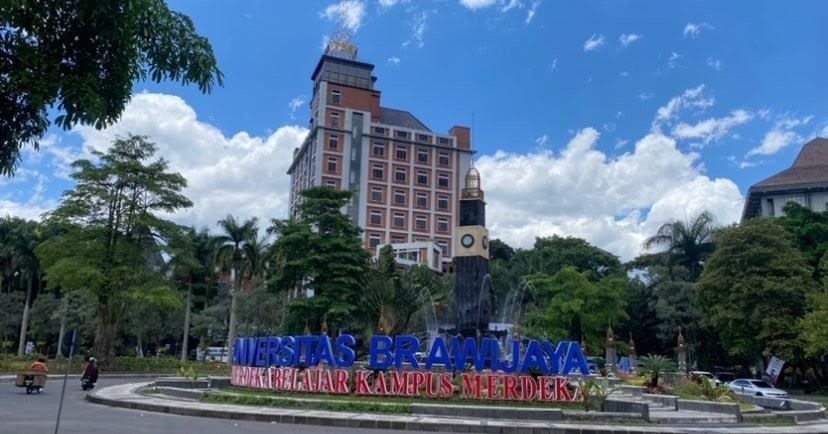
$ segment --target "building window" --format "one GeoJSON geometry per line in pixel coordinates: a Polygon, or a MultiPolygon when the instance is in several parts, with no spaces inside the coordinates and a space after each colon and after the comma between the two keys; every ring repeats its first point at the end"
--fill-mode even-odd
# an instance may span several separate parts
{"type": "Polygon", "coordinates": [[[451,141],[449,138],[441,137],[438,139],[438,143],[442,145],[449,145],[451,141]]]}
{"type": "Polygon", "coordinates": [[[422,193],[418,192],[416,196],[416,206],[420,208],[427,208],[428,206],[428,196],[426,193],[422,193]]]}
{"type": "Polygon", "coordinates": [[[336,173],[337,167],[337,163],[336,158],[330,157],[332,158],[328,158],[327,163],[327,171],[330,173],[336,173]]]}
{"type": "Polygon", "coordinates": [[[334,112],[330,114],[330,126],[333,127],[338,127],[340,126],[339,119],[339,113],[334,112]]]}
{"type": "Polygon", "coordinates": [[[772,217],[775,216],[774,200],[773,198],[769,198],[767,199],[768,211],[768,215],[772,217]]]}
{"type": "Polygon", "coordinates": [[[415,224],[415,228],[418,230],[425,231],[427,230],[427,218],[424,216],[416,216],[415,224]]]}
{"type": "Polygon", "coordinates": [[[438,241],[437,244],[440,248],[443,256],[448,256],[448,243],[445,241],[438,241]]]}
{"type": "Polygon", "coordinates": [[[391,236],[391,243],[394,244],[399,244],[406,243],[407,240],[406,236],[393,234],[391,236]]]}
{"type": "Polygon", "coordinates": [[[396,205],[405,205],[406,201],[406,194],[405,190],[395,190],[394,199],[395,206],[396,205]]]}
{"type": "Polygon", "coordinates": [[[438,157],[438,165],[442,167],[449,167],[450,165],[450,157],[449,153],[444,151],[440,151],[438,157]]]}
{"type": "Polygon", "coordinates": [[[382,224],[382,212],[378,210],[372,210],[370,213],[370,224],[378,226],[382,224]]]}
{"type": "Polygon", "coordinates": [[[336,181],[334,180],[327,180],[326,183],[327,187],[329,187],[335,189],[336,189],[336,181]]]}
{"type": "Polygon", "coordinates": [[[335,150],[339,149],[338,148],[339,142],[338,143],[339,137],[335,135],[333,135],[329,137],[329,148],[335,150]]]}
{"type": "Polygon", "coordinates": [[[382,202],[382,189],[378,187],[372,187],[371,192],[371,201],[374,202],[382,202]]]}
{"type": "Polygon", "coordinates": [[[380,135],[386,135],[386,129],[381,127],[374,127],[374,133],[380,135]]]}
{"type": "Polygon", "coordinates": [[[448,210],[449,206],[449,201],[448,196],[444,195],[438,195],[437,204],[437,208],[440,210],[448,210]]]}
{"type": "Polygon", "coordinates": [[[407,146],[403,145],[397,145],[396,148],[396,158],[399,160],[406,160],[408,159],[407,154],[407,146]]]}
{"type": "Polygon", "coordinates": [[[384,155],[384,151],[385,147],[383,143],[375,142],[373,145],[373,155],[376,157],[383,157],[384,155]]]}
{"type": "Polygon", "coordinates": [[[395,137],[400,138],[408,138],[408,133],[404,131],[396,130],[395,133],[395,137]]]}
{"type": "Polygon", "coordinates": [[[418,162],[423,163],[428,163],[429,161],[429,154],[427,150],[423,149],[418,149],[417,156],[417,158],[418,162]]]}
{"type": "Polygon", "coordinates": [[[418,141],[426,142],[430,142],[431,141],[431,137],[427,135],[421,134],[417,134],[417,136],[416,136],[418,141]]]}
{"type": "Polygon", "coordinates": [[[449,227],[448,218],[442,217],[438,217],[437,222],[437,232],[446,233],[450,232],[449,231],[449,227]]]}
{"type": "Polygon", "coordinates": [[[378,180],[384,180],[384,173],[383,166],[378,164],[372,166],[372,178],[378,180]]]}
{"type": "Polygon", "coordinates": [[[426,171],[418,170],[417,175],[417,184],[422,185],[428,185],[428,172],[426,171]]]}
{"type": "Polygon", "coordinates": [[[407,175],[406,170],[405,168],[396,168],[395,171],[395,181],[400,182],[406,182],[407,175]]]}
{"type": "Polygon", "coordinates": [[[442,188],[448,188],[449,186],[449,176],[446,174],[439,174],[438,179],[438,186],[442,188]]]}
{"type": "Polygon", "coordinates": [[[341,92],[337,90],[332,90],[331,93],[331,104],[334,105],[341,105],[341,92]]]}
{"type": "Polygon", "coordinates": [[[373,249],[375,249],[381,242],[381,236],[377,234],[370,234],[369,237],[369,247],[373,249]]]}
{"type": "Polygon", "coordinates": [[[403,213],[395,212],[393,215],[393,226],[397,228],[401,228],[405,227],[405,214],[403,213]]]}

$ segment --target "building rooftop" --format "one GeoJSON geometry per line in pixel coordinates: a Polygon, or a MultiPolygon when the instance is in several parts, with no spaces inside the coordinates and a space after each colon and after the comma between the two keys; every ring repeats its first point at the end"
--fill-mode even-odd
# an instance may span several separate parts
{"type": "Polygon", "coordinates": [[[798,156],[791,167],[752,186],[749,191],[760,190],[770,190],[794,188],[806,188],[815,184],[828,183],[828,139],[817,137],[804,145],[798,156]]]}
{"type": "Polygon", "coordinates": [[[770,193],[812,191],[818,191],[828,189],[828,139],[817,137],[804,145],[791,167],[755,184],[748,189],[747,196],[743,212],[743,219],[754,217],[760,215],[760,201],[763,194],[770,193]]]}
{"type": "Polygon", "coordinates": [[[416,130],[431,131],[427,126],[417,119],[414,115],[407,111],[394,109],[385,107],[380,107],[380,123],[398,127],[412,129],[416,130]]]}

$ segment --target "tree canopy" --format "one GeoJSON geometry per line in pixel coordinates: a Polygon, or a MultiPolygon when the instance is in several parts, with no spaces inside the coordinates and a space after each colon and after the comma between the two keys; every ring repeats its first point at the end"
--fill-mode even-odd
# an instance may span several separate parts
{"type": "Polygon", "coordinates": [[[56,110],[59,114],[53,121],[65,130],[80,122],[101,129],[117,120],[130,99],[134,81],[149,79],[156,82],[171,80],[186,85],[194,82],[204,94],[223,82],[223,78],[208,40],[196,33],[193,23],[186,15],[170,10],[164,0],[10,0],[0,2],[0,174],[12,175],[20,158],[20,148],[30,142],[37,148],[37,140],[50,126],[49,111],[56,110]]]}

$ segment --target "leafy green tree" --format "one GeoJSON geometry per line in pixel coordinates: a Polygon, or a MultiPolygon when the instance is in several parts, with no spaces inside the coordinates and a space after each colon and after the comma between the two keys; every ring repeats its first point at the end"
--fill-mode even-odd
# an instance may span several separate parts
{"type": "MultiPolygon", "coordinates": [[[[693,303],[694,295],[694,284],[688,280],[691,278],[689,270],[680,266],[675,267],[671,270],[658,266],[650,268],[651,288],[652,294],[651,307],[656,316],[656,334],[661,344],[662,351],[670,352],[676,344],[677,333],[680,327],[684,330],[685,335],[689,338],[688,346],[693,350],[703,343],[698,341],[699,324],[701,320],[701,314],[693,303]]],[[[711,346],[709,342],[705,342],[705,346],[711,346]]]]}
{"type": "Polygon", "coordinates": [[[676,368],[676,364],[672,359],[659,355],[648,354],[640,359],[640,363],[642,370],[649,373],[650,377],[650,387],[657,387],[659,382],[659,377],[661,373],[674,370],[676,368]]]}
{"type": "Polygon", "coordinates": [[[362,245],[361,230],[341,210],[352,199],[352,192],[338,191],[325,187],[313,187],[302,192],[302,201],[297,219],[273,220],[269,232],[277,236],[274,247],[280,261],[277,272],[271,280],[271,287],[278,290],[294,292],[298,288],[313,291],[313,297],[294,299],[289,306],[287,326],[289,332],[299,332],[306,321],[313,331],[319,331],[324,317],[331,326],[335,323],[344,328],[356,327],[360,322],[358,316],[364,279],[370,257],[362,245]]]}
{"type": "Polygon", "coordinates": [[[697,285],[696,300],[708,323],[718,331],[725,349],[732,355],[748,362],[762,355],[776,354],[790,360],[798,350],[797,332],[796,328],[797,320],[804,315],[806,295],[814,290],[814,286],[808,266],[802,255],[794,246],[792,236],[775,220],[758,217],[744,222],[740,226],[724,230],[721,234],[718,247],[706,264],[700,280],[697,285]]]}
{"type": "Polygon", "coordinates": [[[816,212],[794,202],[788,202],[783,209],[785,215],[779,218],[780,224],[793,235],[796,244],[808,263],[812,267],[814,279],[818,282],[828,276],[825,270],[819,264],[828,257],[828,211],[816,212]]]}
{"type": "Polygon", "coordinates": [[[141,301],[160,306],[174,306],[180,303],[177,293],[171,289],[162,273],[161,241],[170,239],[178,229],[176,225],[160,216],[191,206],[191,202],[181,193],[187,182],[180,174],[167,172],[167,163],[162,159],[149,162],[156,150],[156,145],[139,135],[115,140],[109,151],[92,153],[99,161],[79,160],[72,164],[76,171],[72,174],[77,186],[65,192],[63,202],[48,217],[48,221],[68,228],[65,233],[50,238],[38,247],[37,254],[43,265],[49,287],[67,290],[87,290],[94,296],[97,306],[97,321],[94,351],[106,363],[114,363],[117,334],[131,304],[141,301]]]}
{"type": "Polygon", "coordinates": [[[820,359],[828,354],[828,292],[822,291],[813,295],[810,301],[810,310],[799,322],[804,349],[807,356],[814,358],[820,359]]]}
{"type": "Polygon", "coordinates": [[[711,212],[704,211],[685,221],[675,220],[664,224],[660,227],[655,235],[645,240],[644,247],[648,249],[656,247],[665,247],[666,249],[662,254],[663,262],[670,267],[679,265],[689,269],[691,276],[691,281],[695,282],[701,274],[705,259],[711,255],[715,248],[715,241],[716,233],[720,228],[711,212]]]}
{"type": "MultiPolygon", "coordinates": [[[[229,354],[233,354],[233,346],[236,335],[237,317],[237,293],[240,289],[241,271],[245,263],[245,246],[256,238],[258,230],[257,221],[255,217],[240,223],[234,216],[228,215],[225,219],[221,219],[218,223],[223,233],[217,237],[216,241],[219,245],[217,260],[221,265],[230,265],[231,269],[230,308],[228,339],[227,345],[229,354]]],[[[227,362],[232,362],[230,357],[227,362]]]]}
{"type": "Polygon", "coordinates": [[[593,282],[615,273],[621,272],[622,268],[617,256],[591,245],[585,240],[573,237],[562,237],[555,235],[551,237],[537,237],[532,250],[518,251],[512,259],[514,271],[520,276],[525,276],[537,273],[542,273],[553,276],[566,267],[572,267],[581,272],[585,272],[587,277],[593,282]]]}
{"type": "Polygon", "coordinates": [[[515,250],[505,242],[499,239],[495,238],[490,241],[489,246],[490,258],[492,261],[497,260],[509,261],[515,254],[515,250]]]}
{"type": "Polygon", "coordinates": [[[155,82],[170,80],[186,85],[194,82],[202,93],[210,92],[214,85],[222,85],[223,75],[217,68],[213,51],[207,39],[197,34],[191,21],[186,15],[169,10],[164,0],[11,0],[0,2],[0,128],[0,174],[12,175],[19,159],[21,146],[32,142],[37,149],[37,140],[49,127],[49,110],[56,110],[59,114],[54,121],[65,130],[78,123],[103,128],[117,120],[131,97],[133,81],[149,79],[155,82]]]}
{"type": "Polygon", "coordinates": [[[217,245],[216,239],[205,229],[197,231],[193,228],[184,228],[181,232],[172,238],[169,243],[171,258],[167,265],[172,269],[173,279],[186,285],[185,314],[183,328],[181,359],[183,363],[188,358],[191,319],[194,300],[192,299],[200,294],[202,299],[208,295],[215,286],[215,276],[213,264],[216,253],[217,245]]]}
{"type": "Polygon", "coordinates": [[[270,293],[263,285],[257,284],[239,295],[238,306],[238,331],[240,336],[255,336],[274,335],[279,332],[284,318],[285,310],[285,296],[270,293]]]}
{"type": "MultiPolygon", "coordinates": [[[[553,277],[543,274],[530,275],[526,279],[534,286],[537,296],[537,304],[526,312],[527,321],[525,334],[534,337],[554,340],[569,339],[580,339],[586,336],[588,340],[604,335],[603,330],[612,323],[616,324],[627,318],[625,290],[627,283],[623,277],[614,277],[603,279],[598,282],[591,282],[589,278],[590,271],[579,272],[575,267],[566,266],[553,277]]],[[[594,340],[590,344],[599,342],[594,340]]]]}

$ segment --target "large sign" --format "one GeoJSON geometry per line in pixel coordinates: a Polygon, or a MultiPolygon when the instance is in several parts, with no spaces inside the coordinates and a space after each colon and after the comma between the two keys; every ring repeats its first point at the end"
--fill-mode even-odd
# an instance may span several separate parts
{"type": "Polygon", "coordinates": [[[442,337],[435,338],[427,352],[423,351],[419,340],[413,336],[398,336],[394,338],[382,335],[371,336],[367,363],[358,369],[353,369],[356,359],[356,339],[349,334],[336,337],[306,335],[302,336],[239,338],[235,342],[233,358],[234,364],[231,383],[235,386],[284,391],[319,393],[440,398],[449,398],[458,392],[462,398],[534,401],[569,401],[576,398],[569,388],[568,374],[575,373],[589,375],[588,365],[578,343],[563,341],[555,345],[547,341],[530,340],[523,349],[520,341],[512,340],[508,354],[515,355],[507,358],[498,340],[491,338],[480,339],[452,337],[447,340],[442,337]]]}

